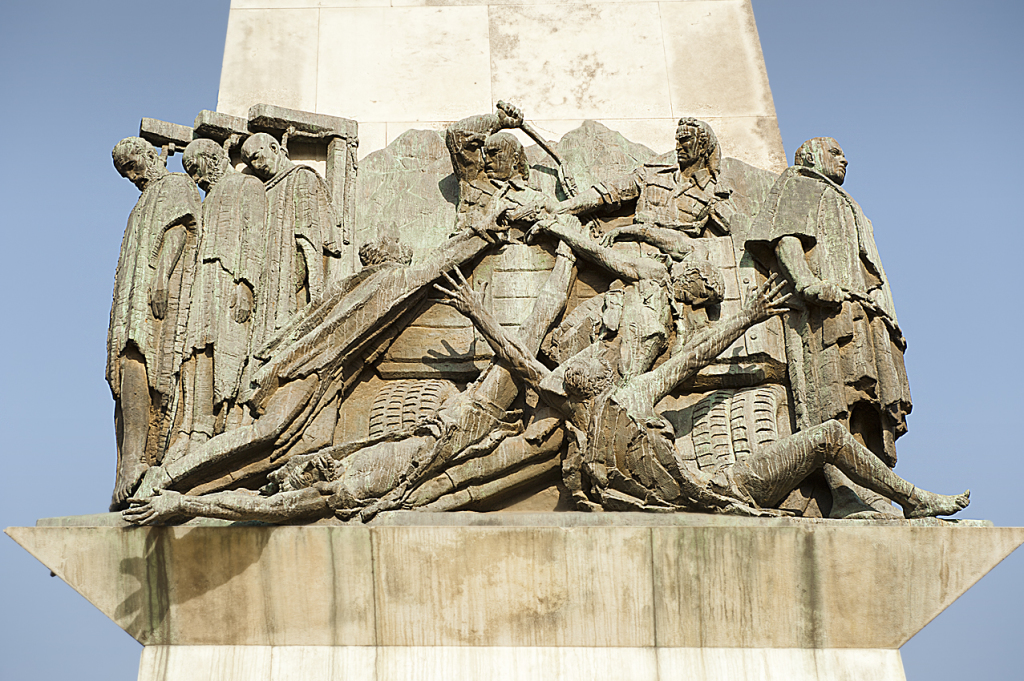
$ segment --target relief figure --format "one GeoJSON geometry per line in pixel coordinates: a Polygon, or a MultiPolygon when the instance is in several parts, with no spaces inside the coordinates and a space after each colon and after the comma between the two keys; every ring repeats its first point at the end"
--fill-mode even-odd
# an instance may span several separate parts
{"type": "Polygon", "coordinates": [[[149,466],[158,463],[166,449],[179,360],[190,289],[196,261],[196,240],[201,217],[200,199],[196,187],[186,175],[169,172],[153,146],[138,136],[120,140],[111,153],[117,171],[142,191],[129,217],[116,270],[108,336],[106,377],[115,401],[115,427],[117,436],[118,464],[111,509],[121,508],[149,466]]]}
{"type": "MultiPolygon", "coordinates": [[[[799,296],[784,323],[789,377],[795,406],[797,430],[806,430],[835,418],[890,468],[897,463],[895,440],[906,432],[906,416],[913,408],[903,358],[906,343],[898,326],[891,292],[874,240],[872,226],[854,199],[841,188],[846,175],[847,159],[833,138],[815,138],[804,143],[795,154],[795,164],[779,177],[757,219],[748,247],[771,267],[773,258],[799,296]]],[[[851,485],[834,467],[826,466],[825,477],[833,493],[832,518],[892,510],[886,501],[851,485]],[[871,504],[867,508],[858,497],[871,504]]]]}
{"type": "Polygon", "coordinates": [[[720,236],[730,233],[730,217],[735,211],[729,201],[731,191],[721,180],[722,153],[713,130],[706,122],[691,118],[684,118],[679,121],[676,133],[676,150],[657,156],[627,175],[599,183],[562,204],[560,211],[580,215],[627,206],[635,207],[635,223],[681,231],[696,238],[706,233],[720,236]]]}
{"type": "Polygon", "coordinates": [[[332,271],[340,255],[341,239],[326,183],[313,168],[293,163],[280,143],[268,133],[255,133],[242,144],[242,156],[255,175],[265,182],[266,196],[266,224],[263,241],[253,246],[263,257],[263,267],[256,295],[251,334],[252,353],[259,358],[265,342],[287,324],[312,301],[321,299],[332,280],[332,271]]]}
{"type": "Polygon", "coordinates": [[[206,196],[202,204],[203,228],[198,247],[199,253],[196,275],[192,287],[180,375],[182,412],[177,425],[177,437],[167,458],[173,460],[191,444],[199,444],[219,433],[242,424],[246,415],[238,399],[249,352],[250,318],[254,309],[255,293],[263,267],[262,248],[265,227],[266,199],[263,183],[255,177],[235,171],[224,148],[212,140],[201,138],[189,143],[183,154],[182,165],[206,196]]]}
{"type": "Polygon", "coordinates": [[[947,497],[922,490],[900,478],[834,420],[789,437],[755,453],[745,461],[722,466],[711,475],[677,456],[671,424],[655,412],[656,403],[715,357],[749,327],[783,311],[788,297],[774,275],[758,288],[738,314],[716,322],[692,337],[672,356],[656,368],[630,379],[618,380],[611,365],[600,355],[588,353],[571,361],[558,385],[549,379],[555,375],[509,336],[482,305],[483,297],[463,282],[449,290],[454,306],[472,319],[502,361],[564,418],[574,441],[563,465],[567,484],[582,510],[708,511],[754,515],[779,515],[770,508],[810,473],[829,463],[860,484],[900,504],[907,518],[954,514],[969,504],[969,493],[947,497]],[[572,481],[579,471],[579,484],[572,481]]]}

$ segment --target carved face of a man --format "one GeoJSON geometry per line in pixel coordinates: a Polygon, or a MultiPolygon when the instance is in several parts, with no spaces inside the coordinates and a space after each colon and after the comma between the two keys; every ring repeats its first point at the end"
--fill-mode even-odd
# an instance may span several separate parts
{"type": "Polygon", "coordinates": [[[120,174],[134,184],[140,191],[145,189],[150,180],[154,179],[158,165],[163,167],[155,149],[151,145],[140,138],[127,138],[116,145],[112,153],[115,167],[120,174]]]}
{"type": "Polygon", "coordinates": [[[676,263],[671,267],[672,291],[676,300],[694,308],[716,304],[724,298],[725,288],[724,278],[720,271],[707,260],[693,260],[676,263]]]}
{"type": "Polygon", "coordinates": [[[488,137],[483,147],[484,163],[484,171],[491,180],[507,181],[516,175],[521,175],[521,166],[523,166],[523,150],[522,146],[515,137],[507,133],[498,133],[488,137]]]}
{"type": "Polygon", "coordinates": [[[797,150],[796,159],[797,164],[813,167],[826,177],[839,185],[843,184],[848,163],[843,151],[835,139],[828,137],[822,137],[808,140],[797,150]]]}
{"type": "Polygon", "coordinates": [[[699,136],[697,129],[690,126],[681,126],[677,129],[676,138],[676,154],[677,160],[681,168],[686,168],[701,158],[702,154],[700,149],[699,136]]]}
{"type": "Polygon", "coordinates": [[[185,149],[182,160],[183,167],[187,173],[200,188],[207,192],[227,172],[230,162],[226,151],[219,145],[211,140],[201,138],[193,141],[185,149]]]}
{"type": "Polygon", "coordinates": [[[242,154],[243,158],[257,176],[264,180],[269,180],[286,168],[290,162],[277,140],[267,133],[257,133],[247,139],[242,148],[242,154]]]}

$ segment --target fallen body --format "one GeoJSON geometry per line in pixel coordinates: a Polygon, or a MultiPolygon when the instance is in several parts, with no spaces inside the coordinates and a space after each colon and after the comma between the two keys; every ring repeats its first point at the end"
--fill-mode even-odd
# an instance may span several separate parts
{"type": "MultiPolygon", "coordinates": [[[[513,473],[487,488],[491,492],[525,481],[524,476],[543,474],[557,467],[557,456],[562,444],[561,419],[549,409],[540,409],[525,427],[507,410],[517,393],[512,375],[493,362],[468,389],[446,400],[438,412],[410,429],[356,441],[295,457],[269,476],[270,484],[258,493],[235,490],[190,497],[163,488],[131,501],[123,517],[136,524],[159,524],[177,517],[214,517],[223,519],[280,522],[310,520],[335,515],[346,519],[357,515],[366,520],[382,510],[414,506],[447,509],[467,495],[447,495],[455,489],[443,484],[431,484],[432,477],[472,481],[482,473],[513,473]]],[[[535,355],[543,338],[565,306],[574,263],[571,250],[560,247],[555,264],[524,327],[525,338],[521,342],[535,355]]]]}
{"type": "Polygon", "coordinates": [[[471,319],[506,365],[565,418],[576,441],[563,466],[566,482],[582,510],[690,510],[761,515],[779,513],[770,509],[814,470],[831,463],[856,482],[900,504],[907,519],[954,514],[969,505],[969,492],[951,497],[921,490],[898,476],[852,436],[839,422],[832,420],[758,450],[743,462],[724,465],[709,475],[677,456],[674,444],[675,435],[670,424],[655,412],[658,402],[713,359],[749,327],[785,310],[782,286],[772,277],[748,300],[737,315],[721,320],[693,337],[659,367],[637,376],[616,380],[612,367],[600,356],[581,357],[565,370],[562,391],[549,390],[551,371],[516,344],[483,306],[483,297],[465,282],[448,279],[453,288],[445,291],[454,307],[471,319]]]}

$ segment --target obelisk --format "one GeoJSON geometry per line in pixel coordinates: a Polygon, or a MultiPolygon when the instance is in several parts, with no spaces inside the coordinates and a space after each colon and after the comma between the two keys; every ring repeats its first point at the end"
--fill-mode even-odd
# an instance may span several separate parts
{"type": "Polygon", "coordinates": [[[787,166],[750,0],[688,0],[573,3],[552,1],[474,0],[232,0],[218,102],[220,112],[244,117],[253,104],[264,103],[358,120],[362,156],[383,147],[411,128],[440,129],[451,121],[492,109],[500,99],[515,103],[544,134],[555,140],[587,119],[595,120],[660,153],[673,147],[675,124],[680,117],[694,116],[712,123],[725,154],[777,173],[787,166]]]}

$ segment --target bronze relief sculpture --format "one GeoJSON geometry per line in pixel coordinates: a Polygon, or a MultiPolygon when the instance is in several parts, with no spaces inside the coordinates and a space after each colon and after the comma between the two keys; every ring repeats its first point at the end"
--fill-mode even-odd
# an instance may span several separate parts
{"type": "MultiPolygon", "coordinates": [[[[150,244],[157,292],[174,282],[174,332],[161,330],[162,293],[147,301],[146,336],[116,349],[121,413],[143,412],[132,387],[131,369],[156,367],[160,417],[150,417],[144,458],[136,424],[128,458],[114,497],[129,521],[142,524],[177,522],[194,516],[291,524],[329,518],[362,522],[391,510],[499,510],[519,503],[556,510],[686,512],[779,516],[891,517],[895,501],[906,518],[954,514],[968,505],[968,495],[944,496],[920,490],[894,473],[896,438],[903,433],[911,399],[901,356],[905,348],[868,220],[841,187],[846,161],[834,139],[811,139],[780,178],[725,156],[709,124],[689,118],[678,121],[676,151],[627,163],[622,136],[589,123],[556,144],[542,139],[515,106],[501,103],[495,112],[453,122],[443,135],[451,166],[429,162],[438,186],[456,189],[431,219],[450,222],[452,235],[428,251],[408,247],[420,236],[344,222],[356,198],[429,186],[420,179],[357,177],[355,190],[310,166],[291,157],[297,126],[315,115],[274,108],[281,138],[259,128],[257,110],[230,140],[207,140],[198,124],[185,154],[187,170],[207,194],[200,210],[194,187],[173,195],[174,210],[145,218],[147,234],[182,234],[177,276],[150,244]],[[569,169],[598,156],[636,168],[627,174],[586,167],[594,185],[579,192],[569,169]],[[827,483],[826,502],[801,502],[800,489],[817,475],[827,483]],[[424,355],[418,363],[381,363],[412,343],[424,355]],[[363,268],[350,272],[342,259],[353,236],[363,268]],[[452,363],[454,331],[470,341],[469,355],[452,363]],[[539,143],[525,148],[516,131],[539,143]]],[[[142,147],[141,160],[121,172],[164,179],[155,149],[142,147]]],[[[401,201],[380,200],[373,225],[404,224],[401,201]]],[[[119,269],[117,292],[135,275],[119,269]]],[[[328,144],[314,129],[305,144],[328,144]]]]}

